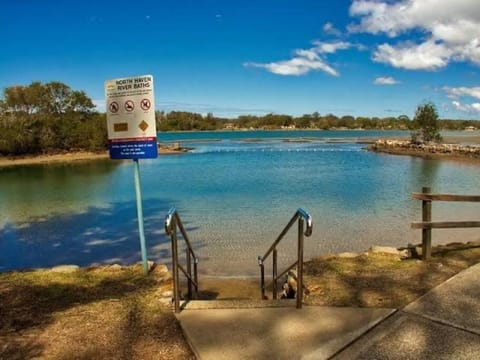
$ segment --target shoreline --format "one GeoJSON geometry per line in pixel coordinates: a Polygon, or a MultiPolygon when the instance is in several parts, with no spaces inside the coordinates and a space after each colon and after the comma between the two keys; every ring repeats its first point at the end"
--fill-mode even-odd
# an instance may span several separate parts
{"type": "Polygon", "coordinates": [[[447,138],[445,143],[412,144],[410,140],[379,139],[367,147],[368,151],[393,155],[420,157],[420,158],[432,160],[455,160],[472,162],[476,163],[480,161],[480,142],[478,137],[471,137],[469,144],[461,144],[457,142],[455,138],[447,138]]]}
{"type": "MultiPolygon", "coordinates": [[[[349,139],[332,139],[328,138],[322,139],[331,144],[349,142],[367,145],[367,150],[376,152],[397,155],[420,157],[428,159],[440,159],[463,160],[471,161],[475,162],[480,161],[480,153],[473,156],[464,152],[455,151],[451,152],[427,150],[405,145],[410,142],[405,137],[377,138],[367,137],[363,138],[362,137],[349,139]]],[[[30,155],[11,157],[4,157],[0,156],[0,168],[18,166],[73,162],[82,162],[109,159],[109,154],[107,150],[100,152],[76,151],[72,152],[35,155],[30,155]]],[[[468,136],[453,136],[445,137],[445,143],[440,145],[460,146],[465,148],[480,147],[480,136],[476,135],[468,136]]],[[[173,145],[158,144],[159,156],[168,155],[177,155],[189,152],[193,149],[179,145],[182,141],[176,141],[173,145]]],[[[312,141],[312,139],[302,139],[297,140],[293,139],[282,139],[283,141],[288,142],[312,141]]],[[[259,139],[245,139],[244,142],[263,141],[259,139]]],[[[216,139],[211,141],[221,141],[216,139]]]]}
{"type": "MultiPolygon", "coordinates": [[[[109,152],[107,151],[98,152],[78,151],[73,151],[75,152],[46,154],[38,155],[31,155],[12,157],[0,157],[0,168],[29,165],[36,165],[56,163],[76,162],[80,162],[101,160],[105,160],[109,159],[109,152]]],[[[187,148],[176,146],[159,145],[158,150],[159,156],[168,155],[176,155],[188,152],[192,150],[191,148],[187,148]]]]}

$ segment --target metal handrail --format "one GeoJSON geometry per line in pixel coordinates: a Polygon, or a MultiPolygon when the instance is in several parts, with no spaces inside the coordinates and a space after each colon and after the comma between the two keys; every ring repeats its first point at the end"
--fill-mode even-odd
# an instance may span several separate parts
{"type": "Polygon", "coordinates": [[[280,278],[297,265],[297,286],[296,299],[297,297],[296,307],[300,309],[302,307],[303,295],[303,262],[304,236],[308,237],[311,236],[313,229],[313,225],[312,218],[308,212],[301,208],[299,208],[277,238],[270,247],[264,256],[258,256],[258,263],[260,267],[261,275],[261,295],[263,300],[265,297],[265,273],[264,264],[269,255],[273,254],[272,258],[273,266],[272,280],[273,288],[273,298],[277,300],[277,283],[280,278]],[[293,225],[298,219],[298,233],[297,256],[297,260],[279,275],[277,275],[277,246],[288,232],[293,225]],[[306,227],[304,231],[304,221],[306,223],[306,227]]]}
{"type": "Polygon", "coordinates": [[[180,312],[179,274],[177,269],[180,269],[187,279],[188,283],[188,298],[192,300],[192,286],[195,291],[195,298],[198,298],[198,274],[197,269],[198,259],[195,254],[192,247],[187,234],[180,217],[175,207],[172,207],[167,214],[165,220],[165,230],[167,235],[171,237],[172,257],[172,265],[174,288],[174,304],[176,313],[180,312]],[[186,251],[187,269],[185,269],[179,264],[178,257],[178,249],[177,226],[180,231],[186,244],[186,251]],[[193,279],[192,276],[192,262],[193,264],[193,279]]]}

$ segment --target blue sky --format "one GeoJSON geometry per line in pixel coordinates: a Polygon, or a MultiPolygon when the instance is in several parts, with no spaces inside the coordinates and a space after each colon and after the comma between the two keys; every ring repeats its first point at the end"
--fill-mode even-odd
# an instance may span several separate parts
{"type": "Polygon", "coordinates": [[[33,81],[61,81],[77,90],[84,90],[104,111],[104,80],[147,74],[154,75],[156,108],[163,111],[184,110],[230,117],[247,114],[281,113],[295,115],[317,111],[322,114],[365,116],[413,116],[416,107],[425,100],[433,101],[444,118],[480,119],[480,3],[476,0],[353,0],[322,1],[318,0],[219,1],[211,0],[142,1],[105,1],[1,0],[0,29],[3,36],[0,54],[0,88],[28,84],[33,81]]]}

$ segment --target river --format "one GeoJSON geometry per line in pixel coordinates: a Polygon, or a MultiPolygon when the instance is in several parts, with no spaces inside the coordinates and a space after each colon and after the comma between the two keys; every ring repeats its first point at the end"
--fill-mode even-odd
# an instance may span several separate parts
{"type": "MultiPolygon", "coordinates": [[[[164,216],[172,205],[178,209],[200,259],[199,273],[218,276],[250,276],[258,273],[257,256],[265,252],[296,210],[302,206],[312,215],[314,222],[313,235],[305,240],[306,257],[346,251],[362,251],[373,245],[403,246],[421,241],[420,230],[410,230],[410,222],[421,220],[421,203],[411,199],[411,193],[421,191],[422,186],[430,186],[434,192],[465,194],[478,194],[480,182],[478,163],[432,160],[367,152],[361,143],[363,139],[390,136],[409,136],[404,132],[352,131],[232,131],[226,132],[172,133],[159,134],[160,142],[180,142],[195,149],[187,154],[163,156],[156,159],[140,161],[144,205],[145,227],[149,260],[170,264],[169,241],[164,232],[164,216]]],[[[0,168],[0,271],[49,266],[68,263],[82,266],[113,263],[132,263],[140,260],[132,161],[99,160],[86,163],[39,165],[0,168]]],[[[479,220],[480,209],[477,204],[448,203],[434,203],[433,212],[434,220],[479,220]]],[[[471,230],[433,230],[433,244],[480,239],[478,231],[471,230]]],[[[287,264],[295,257],[294,230],[279,250],[280,264],[287,264]]]]}

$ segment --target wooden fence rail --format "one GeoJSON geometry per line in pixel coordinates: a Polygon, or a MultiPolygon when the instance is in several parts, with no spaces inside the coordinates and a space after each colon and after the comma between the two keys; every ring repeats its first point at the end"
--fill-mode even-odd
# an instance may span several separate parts
{"type": "Polygon", "coordinates": [[[480,202],[480,195],[464,195],[442,194],[432,194],[430,187],[423,187],[421,193],[412,193],[412,197],[413,199],[422,201],[422,222],[413,222],[410,226],[414,229],[422,229],[422,259],[426,260],[431,257],[431,230],[434,229],[459,228],[469,228],[480,227],[480,221],[450,221],[432,222],[432,201],[464,202],[480,202]]]}

